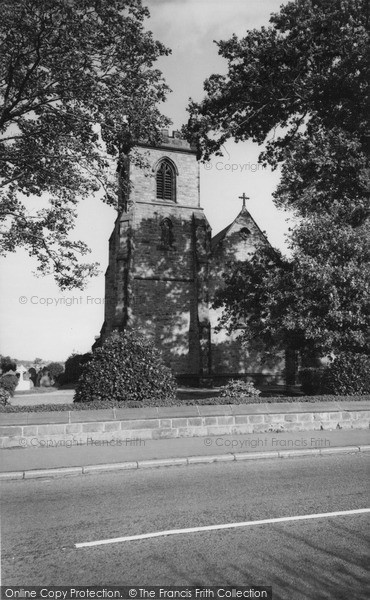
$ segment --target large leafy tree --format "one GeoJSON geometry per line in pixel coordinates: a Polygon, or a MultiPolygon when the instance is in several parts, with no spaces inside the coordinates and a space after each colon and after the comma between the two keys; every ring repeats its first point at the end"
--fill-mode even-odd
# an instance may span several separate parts
{"type": "Polygon", "coordinates": [[[100,190],[103,200],[114,205],[117,201],[118,183],[115,171],[121,172],[127,154],[138,139],[156,141],[159,137],[161,128],[168,126],[168,120],[159,113],[158,104],[164,100],[168,89],[159,70],[153,67],[155,59],[170,52],[144,29],[144,22],[149,13],[139,0],[2,0],[0,8],[0,222],[2,237],[1,250],[6,253],[22,246],[38,259],[41,273],[52,272],[61,289],[83,285],[86,277],[96,272],[96,265],[80,263],[79,256],[89,251],[84,242],[72,240],[71,231],[74,226],[78,201],[100,190]]]}
{"type": "Polygon", "coordinates": [[[369,350],[370,282],[369,266],[370,250],[368,219],[370,214],[368,180],[369,175],[367,113],[367,44],[368,2],[361,0],[297,0],[282,7],[280,13],[271,16],[269,27],[247,32],[246,38],[218,42],[219,53],[228,60],[228,74],[213,75],[205,82],[206,98],[200,103],[191,103],[187,136],[198,144],[199,156],[206,160],[214,153],[220,153],[222,144],[229,138],[239,141],[251,139],[264,146],[259,160],[274,167],[281,166],[281,181],[273,196],[278,206],[293,211],[297,222],[290,234],[290,258],[285,258],[278,253],[262,248],[248,264],[238,264],[233,272],[226,275],[226,287],[219,295],[217,303],[226,307],[224,320],[233,328],[243,326],[247,338],[262,338],[269,344],[327,352],[344,348],[359,352],[369,350]]]}
{"type": "Polygon", "coordinates": [[[350,226],[334,226],[330,218],[319,218],[315,222],[299,227],[293,234],[293,257],[287,258],[269,246],[262,248],[247,261],[231,264],[225,275],[225,286],[219,290],[215,303],[217,307],[225,307],[221,323],[232,331],[240,329],[250,345],[263,342],[268,349],[301,351],[304,360],[310,361],[318,354],[329,354],[333,351],[348,350],[355,352],[369,352],[369,334],[370,300],[369,272],[370,252],[369,234],[365,227],[355,230],[350,226]],[[312,231],[316,222],[315,236],[312,231]]]}

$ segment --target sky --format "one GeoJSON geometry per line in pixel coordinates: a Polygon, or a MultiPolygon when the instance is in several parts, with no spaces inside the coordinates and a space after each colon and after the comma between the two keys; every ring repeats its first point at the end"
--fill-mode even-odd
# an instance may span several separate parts
{"type": "MultiPolygon", "coordinates": [[[[83,353],[89,351],[104,321],[104,273],[108,264],[108,241],[116,216],[114,209],[103,204],[97,196],[81,202],[74,237],[85,241],[91,249],[88,259],[100,263],[100,275],[92,279],[84,290],[60,291],[51,276],[35,276],[36,264],[23,250],[0,259],[0,353],[21,360],[32,360],[37,357],[50,361],[64,361],[72,352],[83,353]]],[[[150,10],[151,17],[146,23],[146,28],[152,31],[154,37],[173,50],[171,55],[160,59],[156,65],[161,69],[172,92],[161,111],[173,120],[173,129],[178,129],[188,120],[186,109],[190,98],[199,102],[204,95],[203,83],[212,73],[226,73],[226,61],[219,56],[214,41],[229,39],[233,33],[240,37],[244,36],[247,30],[267,26],[270,13],[279,11],[281,0],[143,0],[150,10]]],[[[279,181],[279,173],[264,169],[256,162],[261,148],[251,142],[237,144],[228,142],[223,157],[215,157],[209,163],[200,165],[200,199],[214,235],[228,225],[241,210],[242,201],[238,197],[244,193],[250,197],[246,206],[260,227],[265,232],[272,245],[284,250],[285,238],[289,225],[289,215],[276,209],[272,201],[272,194],[279,181]]]]}

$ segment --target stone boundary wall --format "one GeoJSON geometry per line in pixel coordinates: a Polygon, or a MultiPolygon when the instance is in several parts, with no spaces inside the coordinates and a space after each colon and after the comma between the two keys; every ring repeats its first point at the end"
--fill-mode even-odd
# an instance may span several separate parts
{"type": "MultiPolygon", "coordinates": [[[[309,409],[301,404],[298,410],[293,405],[287,406],[269,405],[265,412],[261,405],[239,406],[196,406],[167,409],[167,416],[139,418],[139,413],[145,409],[133,410],[135,417],[123,419],[121,413],[129,413],[130,409],[122,409],[106,411],[86,411],[59,413],[19,413],[2,415],[3,424],[0,428],[0,448],[60,446],[58,445],[83,445],[96,442],[117,440],[152,439],[229,435],[275,432],[318,431],[340,429],[366,429],[370,427],[370,409],[361,402],[357,407],[352,403],[347,403],[346,407],[322,410],[319,405],[309,409]],[[208,413],[201,415],[200,411],[208,413]]],[[[166,414],[164,409],[147,409],[151,412],[160,410],[166,414]]]]}

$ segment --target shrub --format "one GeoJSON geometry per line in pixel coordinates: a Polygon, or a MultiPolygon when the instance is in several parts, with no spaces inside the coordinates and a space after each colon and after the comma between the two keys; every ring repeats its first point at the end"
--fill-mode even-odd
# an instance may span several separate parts
{"type": "Polygon", "coordinates": [[[9,402],[10,395],[9,391],[2,387],[0,387],[0,406],[6,406],[9,402]]]}
{"type": "Polygon", "coordinates": [[[4,373],[0,378],[0,387],[9,392],[9,394],[12,398],[14,396],[15,388],[17,387],[18,383],[18,379],[16,375],[9,373],[4,373]]]}
{"type": "Polygon", "coordinates": [[[31,381],[33,382],[34,386],[36,386],[37,379],[37,375],[36,370],[34,367],[30,367],[28,370],[28,372],[30,376],[31,381]]]}
{"type": "Polygon", "coordinates": [[[152,399],[175,398],[176,392],[176,383],[170,370],[164,365],[160,353],[151,342],[138,333],[132,331],[121,333],[114,332],[105,342],[102,347],[95,350],[91,360],[85,367],[76,387],[75,402],[87,402],[99,400],[142,401],[148,398],[152,399]]]}
{"type": "Polygon", "coordinates": [[[342,352],[336,356],[332,362],[323,370],[322,387],[322,393],[327,394],[341,395],[350,394],[356,394],[361,395],[370,393],[370,356],[363,354],[358,354],[342,352]]]}
{"type": "Polygon", "coordinates": [[[17,367],[16,360],[13,359],[9,356],[1,356],[0,363],[1,372],[4,374],[9,371],[13,371],[15,372],[17,367]]]}
{"type": "Polygon", "coordinates": [[[55,362],[51,362],[46,368],[50,375],[54,380],[54,381],[58,381],[59,376],[64,372],[64,370],[63,366],[59,363],[55,362]]]}
{"type": "MultiPolygon", "coordinates": [[[[157,406],[163,407],[182,406],[221,405],[253,405],[263,403],[271,404],[278,403],[291,403],[293,406],[296,401],[300,403],[304,402],[308,404],[307,408],[308,412],[313,404],[323,402],[327,403],[350,402],[354,403],[353,410],[357,410],[356,402],[362,401],[366,401],[370,403],[370,394],[361,396],[345,396],[339,397],[334,395],[306,396],[299,397],[285,396],[269,397],[265,398],[256,396],[248,398],[236,398],[232,400],[228,398],[215,397],[213,398],[174,400],[159,401],[151,403],[150,399],[142,401],[126,401],[124,408],[150,407],[157,406]]],[[[104,400],[84,403],[64,404],[47,404],[19,406],[10,405],[2,406],[0,402],[0,413],[37,413],[60,412],[81,411],[113,409],[115,407],[122,408],[122,403],[115,401],[108,401],[104,400]]]]}
{"type": "Polygon", "coordinates": [[[82,373],[84,365],[91,360],[93,354],[89,353],[82,354],[72,354],[67,360],[64,368],[64,372],[59,375],[58,380],[58,385],[63,385],[77,382],[82,373]]]}
{"type": "Polygon", "coordinates": [[[322,368],[307,367],[300,370],[298,377],[301,384],[301,388],[303,393],[309,395],[315,395],[320,393],[322,385],[322,380],[323,372],[322,368]]]}
{"type": "Polygon", "coordinates": [[[223,397],[228,397],[232,398],[239,397],[250,397],[259,396],[261,392],[255,388],[253,382],[240,380],[230,380],[228,383],[220,388],[222,398],[223,397]]]}

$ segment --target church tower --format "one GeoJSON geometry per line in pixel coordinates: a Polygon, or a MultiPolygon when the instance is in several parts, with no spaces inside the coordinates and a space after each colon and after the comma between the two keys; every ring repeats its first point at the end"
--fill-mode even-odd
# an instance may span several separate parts
{"type": "Polygon", "coordinates": [[[211,230],[200,205],[199,188],[199,168],[195,150],[175,132],[171,138],[166,131],[161,145],[154,147],[140,143],[135,150],[136,160],[128,160],[126,167],[127,176],[130,182],[129,191],[123,196],[118,216],[109,243],[109,264],[106,274],[105,307],[105,320],[101,332],[100,343],[114,330],[133,328],[151,337],[155,344],[162,352],[164,360],[177,376],[180,381],[197,382],[210,376],[211,370],[208,283],[211,246],[211,230]],[[141,165],[138,157],[147,165],[144,169],[141,165]]]}
{"type": "Polygon", "coordinates": [[[199,167],[195,149],[176,132],[170,137],[167,131],[158,147],[140,143],[125,162],[118,214],[109,243],[109,264],[105,277],[105,319],[100,336],[95,346],[99,345],[115,330],[135,329],[152,339],[157,348],[161,350],[164,360],[182,384],[200,384],[220,383],[233,377],[247,377],[258,383],[279,381],[284,365],[282,357],[259,347],[258,341],[253,347],[245,347],[242,329],[231,333],[217,326],[223,309],[213,309],[212,303],[217,291],[224,286],[223,273],[231,268],[235,261],[248,260],[258,247],[269,243],[244,204],[247,199],[244,193],[242,210],[233,222],[212,238],[211,229],[200,205],[199,182],[199,167]]]}

